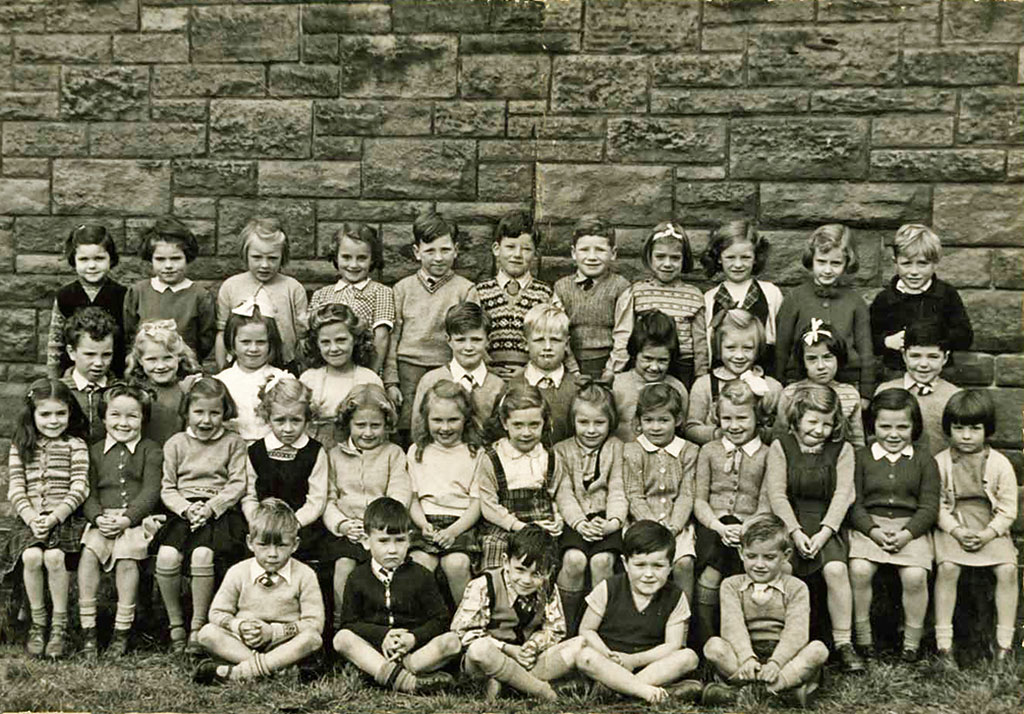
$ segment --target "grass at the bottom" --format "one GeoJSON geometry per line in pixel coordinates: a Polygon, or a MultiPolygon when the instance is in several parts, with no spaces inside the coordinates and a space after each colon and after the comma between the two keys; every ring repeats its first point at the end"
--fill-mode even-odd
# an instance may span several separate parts
{"type": "MultiPolygon", "coordinates": [[[[481,689],[472,682],[461,682],[450,695],[429,697],[399,695],[369,687],[353,669],[338,667],[313,682],[300,683],[295,673],[242,685],[203,687],[191,683],[191,671],[184,661],[162,654],[139,652],[122,659],[88,662],[76,656],[59,662],[25,658],[18,647],[0,647],[0,711],[155,712],[241,712],[256,714],[275,712],[466,712],[521,712],[528,709],[534,714],[566,712],[597,713],[703,711],[707,708],[672,702],[655,707],[591,694],[569,697],[553,705],[506,697],[492,703],[483,702],[481,689]]],[[[815,709],[826,714],[960,714],[1020,714],[1024,709],[1024,691],[1018,666],[993,667],[986,663],[961,672],[946,673],[928,659],[914,666],[882,661],[873,662],[864,676],[843,676],[829,669],[815,709]]],[[[731,710],[756,714],[784,711],[793,705],[786,699],[775,699],[756,689],[745,689],[731,710]]]]}

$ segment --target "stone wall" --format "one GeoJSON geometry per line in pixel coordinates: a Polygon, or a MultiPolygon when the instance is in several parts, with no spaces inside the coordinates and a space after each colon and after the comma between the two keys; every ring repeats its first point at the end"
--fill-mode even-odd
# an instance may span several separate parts
{"type": "MultiPolygon", "coordinates": [[[[391,2],[327,2],[179,0],[12,0],[0,6],[0,380],[0,434],[9,435],[19,383],[40,372],[52,294],[71,275],[58,252],[68,229],[82,222],[103,221],[128,253],[152,217],[168,211],[188,221],[202,240],[193,275],[212,284],[239,269],[237,230],[254,214],[276,214],[285,223],[296,259],[289,269],[312,289],[333,278],[324,250],[340,221],[370,222],[381,230],[388,248],[382,278],[390,282],[410,272],[410,224],[416,212],[433,206],[461,224],[466,242],[458,269],[475,279],[489,269],[488,236],[497,215],[535,199],[547,240],[542,272],[548,279],[568,271],[568,225],[584,211],[605,214],[621,229],[621,272],[639,275],[637,251],[647,227],[673,216],[690,228],[699,251],[713,222],[732,217],[757,217],[774,246],[767,277],[787,286],[802,279],[798,254],[809,229],[828,220],[854,226],[863,268],[855,279],[868,299],[893,272],[885,245],[901,222],[934,224],[947,247],[939,274],[960,289],[976,327],[975,352],[957,356],[957,382],[998,387],[1000,447],[1019,447],[1024,383],[1021,290],[1024,286],[1024,4],[946,0],[548,0],[395,0],[391,2]]],[[[146,273],[134,257],[116,270],[124,282],[146,273]]]]}

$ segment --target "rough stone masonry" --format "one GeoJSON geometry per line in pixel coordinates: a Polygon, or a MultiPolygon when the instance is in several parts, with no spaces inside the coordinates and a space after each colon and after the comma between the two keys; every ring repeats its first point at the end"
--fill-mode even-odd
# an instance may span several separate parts
{"type": "MultiPolygon", "coordinates": [[[[732,217],[756,217],[774,245],[767,277],[786,287],[802,279],[798,255],[808,231],[824,221],[843,221],[855,229],[862,266],[856,280],[868,300],[893,272],[886,246],[898,224],[914,221],[934,225],[947,248],[938,274],[959,288],[976,327],[975,352],[956,356],[955,383],[991,387],[1000,409],[996,439],[1019,467],[1024,377],[1021,295],[1024,275],[1024,3],[986,0],[409,0],[378,1],[10,0],[0,6],[0,435],[9,436],[22,383],[40,373],[51,299],[71,274],[58,252],[69,228],[85,221],[103,221],[127,253],[134,250],[141,228],[167,211],[189,221],[204,248],[191,273],[211,285],[241,269],[236,232],[254,214],[280,216],[293,243],[292,273],[312,289],[334,278],[324,252],[340,221],[368,222],[382,231],[388,249],[382,279],[390,282],[412,271],[409,226],[416,212],[433,206],[461,224],[466,242],[457,269],[474,279],[489,270],[488,235],[499,214],[534,201],[546,235],[542,274],[549,279],[568,270],[567,228],[582,212],[601,212],[621,228],[620,271],[632,278],[640,273],[637,249],[647,227],[674,216],[689,228],[698,252],[712,223],[732,217]]],[[[124,282],[145,274],[145,266],[130,258],[114,274],[124,282]]]]}

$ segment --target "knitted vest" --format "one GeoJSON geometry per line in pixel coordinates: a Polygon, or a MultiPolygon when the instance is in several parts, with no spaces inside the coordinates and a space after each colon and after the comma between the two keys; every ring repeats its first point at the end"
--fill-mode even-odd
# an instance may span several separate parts
{"type": "Polygon", "coordinates": [[[689,285],[665,286],[653,280],[644,280],[633,285],[634,313],[639,314],[646,311],[658,310],[675,320],[679,343],[680,356],[692,357],[694,352],[694,336],[692,332],[692,319],[704,306],[703,293],[689,285]]]}
{"type": "Polygon", "coordinates": [[[523,330],[523,318],[528,310],[538,304],[550,302],[554,291],[549,284],[534,279],[514,297],[510,297],[498,284],[496,278],[477,283],[476,288],[482,309],[488,314],[491,324],[488,336],[488,351],[492,364],[508,364],[525,365],[528,360],[527,345],[523,330]]]}
{"type": "Polygon", "coordinates": [[[308,492],[308,479],[315,465],[321,446],[316,440],[310,439],[306,445],[297,451],[293,460],[287,461],[271,459],[267,451],[264,440],[260,439],[248,447],[248,455],[257,475],[255,487],[258,500],[270,497],[283,499],[293,510],[297,510],[305,503],[308,492]]]}
{"type": "Polygon", "coordinates": [[[654,595],[648,605],[642,612],[638,612],[632,596],[628,577],[624,574],[618,574],[607,580],[608,598],[603,618],[597,631],[600,638],[611,650],[630,654],[650,649],[665,642],[665,627],[669,616],[677,605],[683,592],[670,580],[654,595]]]}
{"type": "MultiPolygon", "coordinates": [[[[65,320],[69,319],[74,313],[83,308],[91,306],[100,307],[112,316],[120,329],[114,340],[114,355],[111,367],[115,375],[123,374],[126,351],[124,341],[123,308],[127,287],[108,279],[102,285],[94,301],[90,299],[79,281],[74,281],[63,286],[58,290],[55,299],[58,310],[65,320]]],[[[73,364],[65,351],[61,351],[59,363],[61,374],[73,364]]]]}
{"type": "Polygon", "coordinates": [[[500,641],[521,644],[542,625],[544,615],[544,602],[542,597],[538,599],[539,603],[530,622],[520,628],[518,617],[512,606],[501,568],[484,571],[483,575],[486,579],[490,609],[490,618],[487,628],[487,634],[500,641]]]}
{"type": "Polygon", "coordinates": [[[787,470],[787,496],[796,511],[819,508],[822,502],[829,502],[837,485],[836,464],[844,442],[840,441],[825,442],[820,453],[806,453],[801,450],[794,436],[788,433],[780,436],[779,441],[785,453],[787,470]]]}
{"type": "Polygon", "coordinates": [[[573,352],[577,359],[592,359],[606,356],[613,344],[612,335],[616,300],[629,286],[629,282],[623,276],[612,274],[598,279],[590,290],[585,291],[576,283],[573,276],[562,278],[556,283],[555,290],[561,301],[570,320],[570,341],[573,352]]]}

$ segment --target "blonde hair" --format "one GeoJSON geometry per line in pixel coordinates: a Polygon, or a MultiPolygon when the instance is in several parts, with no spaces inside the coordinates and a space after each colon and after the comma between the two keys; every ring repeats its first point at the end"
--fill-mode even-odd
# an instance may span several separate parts
{"type": "Polygon", "coordinates": [[[248,260],[248,251],[252,240],[259,239],[276,247],[280,247],[282,252],[281,261],[282,266],[287,264],[289,257],[289,242],[286,235],[282,229],[278,219],[270,217],[257,217],[250,220],[239,233],[241,244],[241,256],[244,262],[248,260]]]}
{"type": "Polygon", "coordinates": [[[735,308],[718,313],[712,320],[712,356],[714,360],[721,362],[721,345],[725,332],[731,330],[739,332],[753,331],[755,335],[756,347],[755,362],[759,360],[764,349],[766,341],[765,328],[759,319],[751,313],[742,309],[735,308]]]}
{"type": "Polygon", "coordinates": [[[201,367],[193,351],[177,331],[175,321],[171,319],[146,321],[140,324],[135,336],[132,347],[127,358],[125,374],[126,378],[134,383],[144,384],[150,381],[142,366],[141,361],[143,345],[148,342],[162,347],[179,359],[177,375],[179,381],[189,375],[200,373],[201,367]]]}
{"type": "Polygon", "coordinates": [[[920,255],[930,262],[938,263],[941,258],[941,242],[938,236],[927,226],[920,224],[904,224],[896,232],[893,245],[894,257],[904,256],[909,257],[920,255]]]}
{"type": "Polygon", "coordinates": [[[833,423],[833,430],[830,436],[829,441],[839,441],[845,439],[845,420],[842,414],[841,403],[837,394],[832,388],[826,385],[804,384],[793,390],[791,399],[785,408],[786,419],[791,431],[795,431],[800,421],[807,412],[812,411],[830,415],[833,423]]]}
{"type": "Polygon", "coordinates": [[[312,396],[312,390],[293,376],[289,375],[281,378],[272,378],[258,389],[258,404],[255,411],[264,421],[269,422],[273,403],[286,405],[301,404],[304,408],[304,412],[307,422],[313,417],[312,396]]]}
{"type": "Polygon", "coordinates": [[[814,254],[818,251],[827,252],[838,248],[843,251],[845,261],[844,274],[853,274],[858,270],[859,261],[852,242],[852,235],[850,229],[844,225],[836,223],[823,225],[813,231],[809,237],[802,258],[802,263],[806,269],[810,270],[813,265],[814,254]]]}
{"type": "Polygon", "coordinates": [[[365,383],[354,386],[340,406],[336,417],[336,421],[345,438],[349,438],[350,425],[354,414],[361,408],[367,407],[379,410],[384,415],[386,432],[391,432],[396,428],[398,421],[398,414],[394,406],[387,396],[383,388],[376,384],[365,383]]]}
{"type": "Polygon", "coordinates": [[[569,319],[564,310],[549,303],[542,303],[534,306],[527,311],[523,320],[523,328],[524,334],[528,340],[535,329],[549,331],[556,330],[560,333],[567,336],[569,334],[570,324],[569,319]]]}

